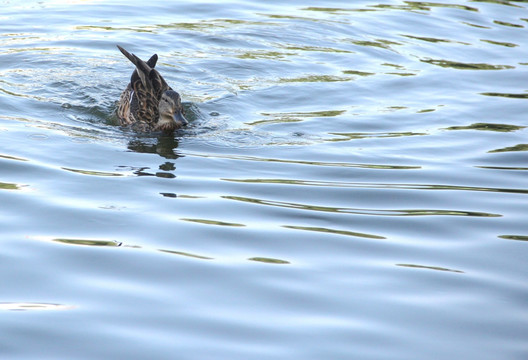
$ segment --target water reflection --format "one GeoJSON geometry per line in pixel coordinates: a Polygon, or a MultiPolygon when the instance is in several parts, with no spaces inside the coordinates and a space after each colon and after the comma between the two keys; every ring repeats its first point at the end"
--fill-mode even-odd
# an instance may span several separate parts
{"type": "Polygon", "coordinates": [[[174,136],[162,135],[157,138],[156,143],[152,143],[153,138],[146,137],[144,138],[136,138],[130,141],[128,145],[128,149],[140,153],[148,153],[157,154],[168,159],[176,159],[181,156],[175,151],[178,147],[178,140],[174,136]]]}
{"type": "Polygon", "coordinates": [[[524,235],[500,235],[499,238],[510,240],[523,241],[528,241],[528,236],[524,235]]]}
{"type": "Polygon", "coordinates": [[[13,183],[8,183],[0,182],[0,190],[20,190],[22,186],[22,185],[17,184],[13,183]]]}
{"type": "Polygon", "coordinates": [[[2,302],[0,305],[0,310],[20,311],[51,310],[67,310],[74,309],[76,306],[62,304],[46,303],[41,303],[19,302],[2,302]]]}
{"type": "Polygon", "coordinates": [[[419,61],[447,68],[451,68],[461,70],[497,70],[514,69],[514,66],[506,65],[495,65],[483,63],[466,63],[451,61],[443,59],[439,60],[431,59],[423,59],[419,61]]]}
{"type": "Polygon", "coordinates": [[[382,236],[357,232],[355,232],[344,230],[340,230],[328,228],[316,227],[296,226],[288,225],[284,225],[281,227],[285,228],[297,230],[302,230],[318,232],[333,234],[364,238],[373,239],[377,239],[381,240],[386,238],[382,236]]]}
{"type": "Polygon", "coordinates": [[[411,268],[432,270],[449,272],[460,273],[464,273],[463,271],[452,269],[441,267],[435,266],[431,266],[412,264],[396,264],[396,266],[411,268]]]}
{"type": "Polygon", "coordinates": [[[334,207],[315,205],[296,203],[268,200],[235,196],[222,196],[222,198],[262,205],[276,206],[276,207],[325,212],[350,214],[359,215],[392,216],[459,216],[482,217],[501,217],[502,215],[498,214],[482,212],[455,210],[421,209],[370,209],[352,208],[334,207]]]}
{"type": "MultiPolygon", "coordinates": [[[[469,191],[499,192],[508,193],[528,194],[528,190],[524,189],[502,188],[494,188],[467,186],[446,185],[436,184],[417,184],[365,183],[343,182],[305,180],[287,179],[227,179],[221,179],[225,181],[252,183],[298,185],[313,186],[334,187],[338,188],[342,187],[359,188],[386,189],[426,190],[469,191]]],[[[522,167],[502,167],[478,166],[482,168],[498,169],[517,170],[525,170],[528,168],[522,167]]]]}
{"type": "Polygon", "coordinates": [[[528,151],[528,144],[518,144],[513,146],[487,151],[489,152],[487,153],[494,153],[511,152],[524,151],[528,151]]]}
{"type": "Polygon", "coordinates": [[[76,239],[60,238],[56,238],[51,241],[55,242],[72,245],[94,246],[113,247],[118,247],[122,245],[122,243],[120,242],[115,241],[111,240],[105,240],[83,239],[76,239]]]}
{"type": "Polygon", "coordinates": [[[246,225],[238,223],[234,223],[226,222],[215,220],[206,219],[188,218],[181,218],[180,220],[191,222],[208,225],[226,226],[233,227],[245,227],[246,225]]]}
{"type": "Polygon", "coordinates": [[[250,258],[247,260],[252,261],[265,263],[272,264],[290,264],[290,262],[284,260],[272,258],[256,257],[252,257],[254,258],[250,258]]]}
{"type": "Polygon", "coordinates": [[[519,130],[526,128],[526,126],[522,126],[505,124],[481,123],[476,123],[466,126],[455,126],[449,127],[445,130],[473,130],[490,131],[507,132],[511,132],[519,130]]]}

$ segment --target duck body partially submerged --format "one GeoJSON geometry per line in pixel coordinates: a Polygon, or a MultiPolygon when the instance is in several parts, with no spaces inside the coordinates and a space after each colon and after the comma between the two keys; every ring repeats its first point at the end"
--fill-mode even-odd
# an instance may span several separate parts
{"type": "Polygon", "coordinates": [[[119,49],[136,67],[131,76],[130,82],[122,93],[119,100],[117,110],[117,115],[122,126],[128,126],[139,132],[146,132],[161,131],[166,133],[170,133],[184,126],[188,123],[184,116],[180,95],[171,88],[155,68],[159,56],[155,54],[146,62],[117,45],[119,49]]]}

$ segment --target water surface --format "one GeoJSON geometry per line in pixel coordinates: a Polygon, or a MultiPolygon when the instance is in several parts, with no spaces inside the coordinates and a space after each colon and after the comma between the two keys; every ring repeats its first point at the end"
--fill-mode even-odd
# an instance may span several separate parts
{"type": "Polygon", "coordinates": [[[149,6],[121,1],[0,1],[0,216],[1,232],[0,355],[10,359],[130,358],[181,359],[525,359],[528,354],[527,209],[528,15],[525,1],[381,1],[313,1],[149,2],[149,6]],[[116,125],[115,102],[131,76],[132,66],[117,49],[116,43],[143,58],[159,54],[158,70],[182,96],[191,125],[173,136],[138,134],[116,125]]]}

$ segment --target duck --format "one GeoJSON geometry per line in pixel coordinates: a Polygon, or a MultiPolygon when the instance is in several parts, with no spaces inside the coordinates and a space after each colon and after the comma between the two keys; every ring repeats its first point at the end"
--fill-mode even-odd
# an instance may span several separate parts
{"type": "Polygon", "coordinates": [[[160,131],[164,133],[173,133],[174,131],[187,125],[188,121],[185,117],[179,93],[172,89],[161,75],[155,68],[159,56],[155,54],[146,62],[142,60],[132,53],[130,53],[121,46],[117,45],[118,48],[123,55],[135,65],[135,69],[132,74],[129,83],[121,95],[117,107],[117,115],[121,126],[126,126],[142,133],[160,131]]]}

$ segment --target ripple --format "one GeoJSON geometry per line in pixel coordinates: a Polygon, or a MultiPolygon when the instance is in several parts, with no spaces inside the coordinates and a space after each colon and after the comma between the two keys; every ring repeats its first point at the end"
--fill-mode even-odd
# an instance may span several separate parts
{"type": "MultiPolygon", "coordinates": [[[[507,193],[528,194],[528,190],[524,189],[504,188],[478,187],[473,186],[455,185],[431,184],[407,184],[385,183],[361,183],[349,182],[327,181],[302,180],[288,179],[232,179],[226,178],[221,180],[227,181],[251,183],[276,184],[312,186],[355,188],[389,189],[422,190],[460,191],[495,192],[507,193]]],[[[505,169],[517,170],[526,168],[510,167],[506,167],[505,169]]],[[[492,169],[496,169],[496,167],[489,167],[492,169]]],[[[498,168],[503,169],[503,167],[498,168]]]]}
{"type": "Polygon", "coordinates": [[[464,271],[456,270],[442,267],[432,266],[421,265],[411,264],[396,264],[396,266],[411,268],[420,269],[426,269],[430,270],[441,271],[459,273],[464,273],[464,271]]]}
{"type": "Polygon", "coordinates": [[[327,228],[317,227],[296,226],[290,225],[283,225],[282,227],[284,228],[298,230],[302,230],[318,232],[325,233],[341,235],[348,236],[364,238],[371,239],[377,239],[381,240],[386,238],[382,236],[357,232],[350,231],[346,230],[340,230],[327,228]]]}
{"type": "Polygon", "coordinates": [[[268,200],[234,196],[222,196],[222,198],[256,204],[287,208],[320,212],[326,212],[359,215],[388,216],[459,216],[482,217],[502,217],[502,214],[497,214],[482,212],[455,210],[425,209],[371,209],[353,208],[333,207],[296,203],[268,200]]]}
{"type": "Polygon", "coordinates": [[[185,218],[181,218],[180,220],[197,223],[201,224],[212,225],[222,226],[235,227],[244,227],[247,225],[236,223],[232,223],[214,220],[200,219],[185,218]]]}
{"type": "Polygon", "coordinates": [[[118,247],[122,245],[122,243],[117,241],[111,240],[105,240],[83,239],[75,239],[59,238],[55,238],[50,241],[64,244],[73,245],[89,246],[106,247],[118,247]]]}
{"type": "Polygon", "coordinates": [[[514,99],[528,99],[528,93],[526,94],[520,93],[522,94],[508,93],[503,93],[489,92],[481,93],[481,95],[487,96],[502,97],[514,99]]]}
{"type": "Polygon", "coordinates": [[[91,170],[77,169],[62,167],[62,169],[71,172],[86,175],[94,176],[113,177],[120,177],[125,176],[125,174],[119,173],[106,172],[98,171],[91,170]]]}
{"type": "Polygon", "coordinates": [[[526,235],[500,235],[499,238],[509,240],[524,241],[528,241],[528,236],[526,235]]]}
{"type": "Polygon", "coordinates": [[[8,183],[0,182],[0,190],[19,190],[23,189],[23,188],[28,185],[22,185],[14,183],[8,183]]]}
{"type": "Polygon", "coordinates": [[[507,132],[511,132],[520,130],[526,128],[526,126],[522,126],[505,124],[480,123],[479,123],[475,123],[467,126],[453,126],[445,129],[448,130],[471,130],[488,131],[507,132]]]}
{"type": "Polygon", "coordinates": [[[496,65],[481,63],[465,63],[446,60],[422,59],[422,62],[442,67],[447,68],[451,68],[459,70],[500,70],[513,69],[516,67],[509,65],[496,65]]]}
{"type": "Polygon", "coordinates": [[[185,153],[186,155],[191,156],[211,158],[220,158],[238,160],[249,161],[278,163],[293,164],[328,167],[344,167],[357,168],[372,169],[395,170],[411,170],[420,169],[420,166],[402,165],[376,164],[356,164],[352,163],[330,162],[311,161],[268,158],[264,158],[252,156],[236,155],[200,154],[196,153],[185,153]]]}
{"type": "Polygon", "coordinates": [[[254,257],[247,259],[250,261],[259,262],[269,264],[279,264],[281,265],[286,264],[290,264],[290,262],[285,260],[271,258],[259,257],[254,257]]]}
{"type": "Polygon", "coordinates": [[[46,303],[19,302],[0,302],[0,310],[21,311],[55,311],[70,310],[75,308],[75,306],[62,304],[46,303]]]}

